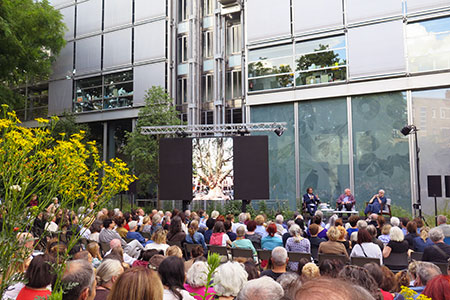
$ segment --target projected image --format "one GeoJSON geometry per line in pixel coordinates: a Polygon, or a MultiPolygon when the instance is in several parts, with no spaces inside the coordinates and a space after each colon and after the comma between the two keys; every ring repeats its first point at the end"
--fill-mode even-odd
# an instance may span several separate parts
{"type": "Polygon", "coordinates": [[[192,163],[193,161],[193,200],[234,200],[233,165],[233,138],[194,138],[192,150],[193,156],[192,163]]]}

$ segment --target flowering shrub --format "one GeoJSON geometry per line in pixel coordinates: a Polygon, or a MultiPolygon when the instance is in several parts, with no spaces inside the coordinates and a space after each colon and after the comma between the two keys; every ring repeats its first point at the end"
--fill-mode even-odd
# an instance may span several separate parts
{"type": "MultiPolygon", "coordinates": [[[[58,117],[53,117],[49,120],[45,119],[35,119],[41,125],[36,128],[28,128],[21,126],[14,112],[9,111],[7,105],[2,105],[0,112],[4,115],[0,120],[0,197],[1,201],[0,220],[2,221],[0,231],[0,297],[8,286],[15,282],[24,279],[14,269],[29,257],[30,253],[16,238],[17,232],[24,232],[31,227],[35,218],[49,206],[53,197],[57,196],[60,200],[60,209],[68,209],[73,210],[79,207],[87,208],[81,213],[86,216],[94,216],[96,210],[88,210],[89,204],[95,200],[98,209],[113,196],[120,192],[128,189],[129,184],[137,178],[129,174],[129,170],[124,162],[119,159],[113,159],[108,163],[101,160],[95,142],[84,142],[84,131],[68,136],[62,133],[58,139],[53,138],[51,134],[58,121],[58,117]],[[38,207],[28,207],[33,193],[39,196],[38,207]]],[[[75,244],[79,237],[75,233],[68,242],[68,252],[75,244]]],[[[60,276],[63,270],[62,266],[56,273],[60,276]]],[[[79,226],[85,225],[80,221],[79,226]]]]}

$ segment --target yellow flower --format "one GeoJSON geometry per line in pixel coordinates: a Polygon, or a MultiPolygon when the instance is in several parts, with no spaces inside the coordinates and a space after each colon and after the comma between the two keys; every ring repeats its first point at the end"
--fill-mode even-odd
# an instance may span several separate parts
{"type": "Polygon", "coordinates": [[[40,118],[36,118],[35,120],[39,123],[49,123],[49,120],[48,119],[40,118]]]}

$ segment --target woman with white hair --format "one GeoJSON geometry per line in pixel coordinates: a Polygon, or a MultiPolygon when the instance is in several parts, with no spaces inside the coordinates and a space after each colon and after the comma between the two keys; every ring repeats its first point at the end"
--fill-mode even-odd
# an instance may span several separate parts
{"type": "MultiPolygon", "coordinates": [[[[384,247],[383,252],[383,257],[385,258],[389,257],[391,253],[407,253],[409,248],[409,246],[408,241],[404,240],[404,236],[402,231],[400,228],[396,227],[392,227],[390,230],[390,240],[388,244],[384,247]]],[[[394,269],[399,268],[403,269],[402,266],[395,266],[394,269]]],[[[387,265],[385,266],[389,267],[392,270],[391,266],[387,265]]],[[[407,268],[407,265],[403,267],[407,268]]]]}
{"type": "Polygon", "coordinates": [[[97,287],[96,292],[96,296],[94,300],[106,300],[109,293],[112,287],[118,278],[124,271],[124,270],[120,261],[113,259],[105,259],[100,265],[97,269],[96,273],[97,287]]]}
{"type": "Polygon", "coordinates": [[[215,284],[214,289],[218,297],[217,299],[223,300],[230,299],[234,299],[238,294],[244,285],[247,281],[248,274],[245,270],[243,265],[239,263],[235,262],[228,262],[221,265],[217,270],[214,276],[214,282],[215,284]]]}
{"type": "MultiPolygon", "coordinates": [[[[205,295],[205,285],[207,284],[207,280],[208,266],[206,262],[201,261],[197,261],[191,266],[187,272],[186,277],[186,282],[184,285],[185,290],[192,294],[205,295]]],[[[215,290],[212,287],[208,289],[209,296],[205,299],[211,300],[214,299],[215,290]]],[[[194,298],[198,300],[202,300],[203,298],[199,296],[194,296],[194,298]]]]}
{"type": "Polygon", "coordinates": [[[376,194],[370,199],[369,203],[366,207],[364,213],[367,215],[373,213],[378,214],[383,210],[387,200],[385,196],[385,191],[381,189],[380,189],[377,194],[376,194]]]}
{"type": "MultiPolygon", "coordinates": [[[[302,231],[300,227],[296,224],[294,224],[289,228],[289,232],[292,237],[288,238],[286,243],[286,247],[285,247],[288,252],[311,253],[311,245],[309,240],[302,237],[302,231]]],[[[289,262],[289,267],[293,272],[297,271],[298,267],[298,262],[289,262]]]]}
{"type": "Polygon", "coordinates": [[[328,229],[332,226],[335,226],[335,223],[338,218],[338,215],[337,214],[333,214],[330,218],[328,224],[326,224],[325,229],[329,230],[328,229]]]}

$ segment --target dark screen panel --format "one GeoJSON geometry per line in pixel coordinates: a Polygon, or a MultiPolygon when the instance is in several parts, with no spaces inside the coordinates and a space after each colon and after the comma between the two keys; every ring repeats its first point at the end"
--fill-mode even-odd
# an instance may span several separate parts
{"type": "Polygon", "coordinates": [[[269,199],[269,175],[268,152],[268,136],[243,136],[241,137],[234,137],[234,181],[235,199],[247,200],[260,199],[269,199]]]}
{"type": "Polygon", "coordinates": [[[450,198],[450,176],[445,176],[445,190],[446,198],[450,198]]]}
{"type": "Polygon", "coordinates": [[[172,139],[161,139],[159,146],[159,175],[160,177],[159,184],[160,200],[192,200],[192,139],[188,138],[174,138],[172,139]]]}
{"type": "Polygon", "coordinates": [[[427,176],[428,190],[428,196],[431,197],[442,197],[442,187],[441,176],[427,176]]]}

